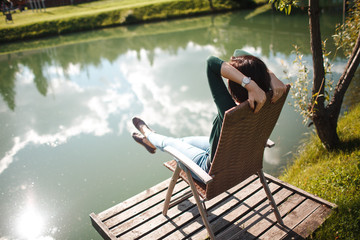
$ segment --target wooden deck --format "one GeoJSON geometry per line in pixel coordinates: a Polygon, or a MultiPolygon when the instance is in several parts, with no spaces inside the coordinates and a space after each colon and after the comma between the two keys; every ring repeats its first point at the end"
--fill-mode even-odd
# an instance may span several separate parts
{"type": "MultiPolygon", "coordinates": [[[[209,214],[209,220],[217,239],[304,239],[322,224],[337,205],[333,204],[279,180],[269,175],[265,175],[267,179],[274,198],[286,227],[277,224],[264,190],[258,177],[254,175],[237,186],[207,202],[206,206],[209,214]]],[[[89,214],[93,225],[104,239],[206,239],[208,235],[204,227],[193,197],[192,197],[169,209],[167,217],[162,215],[162,209],[169,180],[167,180],[137,195],[98,214],[89,214]]],[[[181,181],[175,186],[174,197],[190,190],[185,182],[181,181]]]]}

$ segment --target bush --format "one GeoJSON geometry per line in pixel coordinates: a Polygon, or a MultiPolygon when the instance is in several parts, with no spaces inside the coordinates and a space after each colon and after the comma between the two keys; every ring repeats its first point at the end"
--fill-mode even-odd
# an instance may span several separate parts
{"type": "Polygon", "coordinates": [[[343,49],[345,56],[349,57],[355,45],[356,40],[359,34],[360,28],[359,29],[360,23],[360,0],[355,0],[353,5],[352,8],[348,11],[348,15],[346,18],[345,23],[341,25],[337,25],[336,30],[336,34],[333,36],[336,46],[343,49]]]}

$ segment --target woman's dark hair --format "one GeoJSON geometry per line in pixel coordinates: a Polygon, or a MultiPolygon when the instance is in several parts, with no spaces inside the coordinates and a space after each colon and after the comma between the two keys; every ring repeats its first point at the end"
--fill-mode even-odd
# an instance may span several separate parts
{"type": "MultiPolygon", "coordinates": [[[[270,88],[270,75],[266,66],[263,61],[256,57],[249,55],[245,55],[237,57],[231,57],[229,64],[237,69],[246,76],[251,78],[263,91],[268,92],[270,88]]],[[[240,102],[245,102],[248,98],[248,94],[247,90],[240,85],[230,80],[228,84],[229,84],[229,89],[230,93],[235,101],[240,102]]]]}

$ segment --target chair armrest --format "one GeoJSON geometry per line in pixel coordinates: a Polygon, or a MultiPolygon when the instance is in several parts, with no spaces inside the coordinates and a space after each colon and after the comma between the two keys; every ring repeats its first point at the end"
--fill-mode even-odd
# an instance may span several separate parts
{"type": "Polygon", "coordinates": [[[274,146],[275,146],[275,144],[272,140],[268,139],[266,145],[266,147],[271,148],[274,146]]]}
{"type": "Polygon", "coordinates": [[[213,178],[195,163],[190,159],[186,156],[176,149],[170,146],[168,146],[164,148],[164,151],[168,153],[174,157],[180,162],[189,170],[193,173],[201,180],[206,184],[207,184],[213,180],[213,178]]]}

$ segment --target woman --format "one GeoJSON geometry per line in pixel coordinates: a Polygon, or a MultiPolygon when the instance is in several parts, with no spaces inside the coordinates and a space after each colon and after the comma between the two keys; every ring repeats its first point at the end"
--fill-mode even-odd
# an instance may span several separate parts
{"type": "MultiPolygon", "coordinates": [[[[144,121],[136,117],[132,118],[135,126],[142,134],[133,133],[133,138],[147,149],[151,153],[155,153],[157,148],[162,150],[167,146],[172,146],[192,160],[206,172],[210,170],[212,159],[216,151],[217,146],[225,113],[229,109],[244,101],[248,101],[251,108],[257,113],[265,103],[266,99],[265,93],[271,88],[273,92],[272,102],[277,101],[286,90],[286,86],[271,72],[261,60],[242,50],[236,50],[230,61],[226,62],[214,56],[208,58],[207,63],[207,78],[214,101],[217,107],[217,115],[214,121],[210,137],[198,136],[179,138],[174,138],[161,135],[151,130],[144,121]],[[228,90],[224,83],[222,77],[228,79],[228,90]]],[[[200,180],[197,176],[193,174],[194,179],[200,180]]]]}

